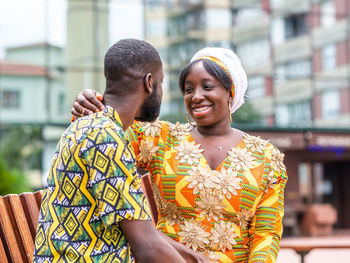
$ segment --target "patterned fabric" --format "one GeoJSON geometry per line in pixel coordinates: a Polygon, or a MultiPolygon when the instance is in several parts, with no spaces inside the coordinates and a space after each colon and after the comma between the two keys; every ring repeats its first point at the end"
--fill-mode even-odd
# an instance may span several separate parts
{"type": "Polygon", "coordinates": [[[104,111],[78,119],[64,133],[57,147],[51,167],[39,215],[39,220],[35,242],[34,262],[134,262],[127,241],[119,226],[118,222],[122,220],[150,220],[150,211],[144,195],[140,187],[140,178],[136,171],[135,156],[130,144],[126,139],[119,116],[111,107],[107,106],[104,111]]]}
{"type": "Polygon", "coordinates": [[[241,142],[229,151],[228,155],[216,170],[212,170],[202,154],[203,150],[194,140],[189,131],[191,127],[187,124],[172,124],[168,122],[158,121],[152,124],[136,123],[128,130],[129,136],[137,157],[138,166],[148,169],[153,181],[153,189],[159,212],[157,228],[176,240],[195,250],[202,252],[214,262],[276,262],[282,230],[282,219],[284,212],[284,189],[287,178],[282,154],[272,145],[266,141],[259,138],[245,134],[241,142]]]}

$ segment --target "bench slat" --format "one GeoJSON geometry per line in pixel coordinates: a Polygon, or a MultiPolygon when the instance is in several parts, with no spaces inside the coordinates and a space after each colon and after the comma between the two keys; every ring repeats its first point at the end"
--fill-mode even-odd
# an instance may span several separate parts
{"type": "Polygon", "coordinates": [[[23,208],[28,224],[32,236],[32,240],[34,240],[35,239],[37,224],[38,223],[39,209],[36,198],[35,199],[35,194],[31,193],[22,193],[24,194],[20,194],[20,197],[23,208]]]}
{"type": "Polygon", "coordinates": [[[1,240],[1,237],[0,240],[0,258],[2,263],[8,263],[7,256],[5,250],[5,249],[1,240]]]}
{"type": "Polygon", "coordinates": [[[22,256],[19,248],[14,230],[12,223],[12,219],[11,219],[6,207],[4,198],[0,198],[0,226],[1,232],[0,232],[3,245],[8,256],[8,260],[10,260],[10,262],[23,262],[22,256]]]}
{"type": "Polygon", "coordinates": [[[21,239],[17,241],[19,245],[23,250],[21,250],[23,256],[26,262],[32,262],[32,258],[34,249],[34,244],[33,239],[27,220],[26,215],[21,202],[19,195],[9,195],[3,198],[9,203],[8,210],[12,209],[11,214],[12,212],[14,224],[14,230],[15,228],[15,223],[18,230],[19,236],[16,238],[21,239]]]}

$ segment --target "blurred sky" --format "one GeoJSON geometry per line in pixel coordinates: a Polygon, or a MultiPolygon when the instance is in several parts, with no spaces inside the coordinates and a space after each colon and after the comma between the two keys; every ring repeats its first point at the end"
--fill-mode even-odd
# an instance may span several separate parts
{"type": "MultiPolygon", "coordinates": [[[[26,44],[30,44],[39,42],[43,42],[47,39],[50,43],[55,44],[60,46],[64,46],[66,41],[66,20],[67,0],[0,0],[0,59],[4,58],[4,48],[26,44]]],[[[142,0],[110,0],[110,15],[109,17],[110,23],[114,26],[109,28],[110,36],[110,43],[114,43],[120,39],[126,37],[143,38],[143,13],[142,0]]]]}

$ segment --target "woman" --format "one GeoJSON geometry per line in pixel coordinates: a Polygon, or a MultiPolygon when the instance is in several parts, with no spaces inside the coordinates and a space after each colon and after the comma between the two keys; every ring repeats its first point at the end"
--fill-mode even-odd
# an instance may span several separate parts
{"type": "MultiPolygon", "coordinates": [[[[214,262],[276,262],[282,230],[282,219],[284,212],[284,189],[287,178],[282,154],[270,143],[257,137],[252,136],[231,127],[231,114],[243,104],[247,83],[246,75],[237,56],[231,50],[220,48],[204,48],[196,53],[189,64],[182,71],[179,82],[188,114],[195,123],[174,124],[164,121],[158,121],[151,123],[135,123],[128,132],[136,154],[139,167],[147,169],[150,173],[153,183],[154,194],[159,210],[157,228],[175,240],[183,243],[194,250],[203,252],[214,262]]],[[[76,100],[74,111],[81,107],[76,100]]],[[[90,97],[92,93],[85,92],[85,97],[90,97]]],[[[83,101],[87,106],[87,98],[83,101]]]]}

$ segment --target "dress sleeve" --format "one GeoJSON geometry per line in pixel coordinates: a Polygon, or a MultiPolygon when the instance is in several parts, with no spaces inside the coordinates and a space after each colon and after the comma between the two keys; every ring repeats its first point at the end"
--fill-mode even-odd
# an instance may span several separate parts
{"type": "Polygon", "coordinates": [[[127,131],[127,135],[129,140],[130,141],[136,157],[136,161],[137,167],[145,170],[149,170],[152,160],[159,148],[157,145],[162,128],[162,122],[158,120],[154,122],[142,122],[134,121],[133,125],[130,126],[127,131]]]}
{"type": "Polygon", "coordinates": [[[258,262],[276,262],[283,229],[282,226],[282,220],[284,213],[284,191],[287,178],[286,170],[283,161],[283,156],[275,147],[271,153],[270,162],[270,171],[266,178],[266,187],[265,191],[254,216],[252,219],[249,231],[249,263],[258,262]]]}
{"type": "Polygon", "coordinates": [[[141,188],[141,181],[139,176],[136,171],[134,155],[132,154],[131,149],[118,135],[112,128],[107,128],[97,136],[95,144],[87,147],[83,154],[83,158],[86,164],[90,179],[88,183],[91,192],[97,201],[98,215],[103,221],[103,223],[107,226],[117,223],[122,220],[151,220],[149,207],[144,194],[141,188]]]}

